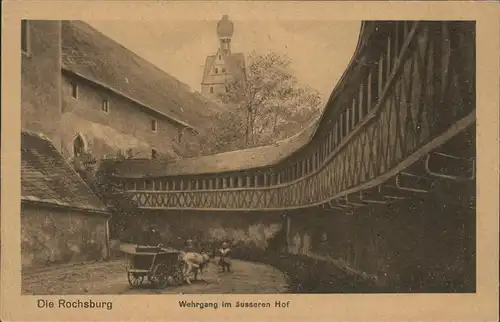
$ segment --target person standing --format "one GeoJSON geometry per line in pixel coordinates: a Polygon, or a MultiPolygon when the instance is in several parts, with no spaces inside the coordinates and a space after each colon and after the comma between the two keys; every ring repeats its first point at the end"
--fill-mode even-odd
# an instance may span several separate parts
{"type": "Polygon", "coordinates": [[[227,242],[223,242],[219,251],[220,258],[219,263],[219,265],[224,273],[227,270],[229,273],[231,270],[231,263],[229,259],[229,254],[231,250],[228,243],[227,242]]]}

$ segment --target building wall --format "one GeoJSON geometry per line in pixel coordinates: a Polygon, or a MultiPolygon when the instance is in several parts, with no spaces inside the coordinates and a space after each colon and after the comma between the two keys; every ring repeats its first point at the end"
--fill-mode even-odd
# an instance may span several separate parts
{"type": "Polygon", "coordinates": [[[21,255],[23,267],[38,267],[58,263],[68,263],[102,259],[107,256],[106,227],[107,216],[80,211],[70,210],[63,210],[25,204],[21,205],[21,255]]]}
{"type": "Polygon", "coordinates": [[[120,150],[132,149],[136,156],[150,158],[153,148],[163,155],[174,155],[179,149],[179,135],[183,130],[179,126],[146,112],[133,102],[99,87],[91,85],[77,78],[64,76],[62,90],[63,113],[62,120],[65,126],[61,128],[61,135],[64,148],[64,153],[73,156],[73,142],[76,135],[81,135],[86,143],[88,149],[94,156],[99,158],[105,155],[115,155],[120,150]],[[78,99],[73,98],[71,85],[74,81],[78,86],[78,99]],[[105,113],[102,109],[103,100],[109,100],[109,113],[105,113]],[[152,120],[157,120],[157,132],[152,131],[151,124],[152,120]]]}
{"type": "Polygon", "coordinates": [[[60,22],[56,21],[31,21],[28,22],[28,53],[21,53],[21,124],[24,129],[43,134],[52,140],[56,147],[61,147],[59,134],[58,133],[60,125],[61,111],[60,97],[61,65],[61,35],[60,22]]]}
{"type": "Polygon", "coordinates": [[[215,100],[219,99],[218,94],[220,94],[225,93],[226,89],[226,87],[224,83],[220,84],[215,84],[209,85],[203,84],[201,88],[201,90],[202,94],[214,100],[215,100]],[[213,93],[210,92],[210,87],[213,87],[213,93]]]}

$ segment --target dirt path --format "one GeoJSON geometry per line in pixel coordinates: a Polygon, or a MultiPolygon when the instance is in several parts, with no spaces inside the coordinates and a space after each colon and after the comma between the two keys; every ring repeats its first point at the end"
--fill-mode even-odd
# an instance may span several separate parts
{"type": "Polygon", "coordinates": [[[218,271],[218,267],[214,265],[209,265],[208,271],[201,276],[199,281],[193,281],[193,285],[186,285],[171,287],[161,290],[150,288],[146,281],[143,288],[133,289],[128,285],[124,261],[115,261],[64,266],[47,269],[22,271],[22,286],[23,294],[41,295],[80,294],[165,294],[172,293],[176,294],[211,293],[278,293],[285,292],[287,288],[286,278],[279,270],[267,265],[245,261],[233,260],[233,271],[224,273],[218,271]]]}

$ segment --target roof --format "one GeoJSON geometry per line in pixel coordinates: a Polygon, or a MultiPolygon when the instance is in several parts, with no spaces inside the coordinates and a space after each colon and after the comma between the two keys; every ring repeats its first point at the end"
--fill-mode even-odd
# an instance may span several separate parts
{"type": "Polygon", "coordinates": [[[202,95],[192,90],[175,78],[85,23],[80,21],[62,21],[62,62],[63,68],[98,84],[102,84],[140,103],[173,119],[187,124],[195,128],[205,128],[207,124],[206,118],[220,110],[219,106],[202,95]]]}
{"type": "Polygon", "coordinates": [[[117,176],[124,178],[132,178],[155,177],[181,175],[193,175],[213,173],[237,171],[266,167],[276,164],[288,157],[309,142],[309,140],[316,127],[317,119],[310,124],[304,127],[302,131],[286,139],[279,141],[274,144],[246,149],[204,156],[183,159],[175,162],[168,162],[159,160],[137,159],[133,159],[122,161],[117,164],[117,176]]]}
{"type": "Polygon", "coordinates": [[[75,171],[71,165],[66,162],[64,158],[50,141],[36,134],[23,131],[21,135],[21,199],[24,201],[51,204],[55,206],[61,206],[102,212],[106,212],[106,208],[100,200],[90,189],[75,171]]]}
{"type": "MultiPolygon", "coordinates": [[[[234,54],[223,56],[224,62],[229,74],[233,75],[235,77],[239,78],[245,76],[245,58],[243,53],[234,53],[234,54]]],[[[219,52],[219,50],[216,55],[207,56],[204,67],[204,70],[202,82],[204,84],[214,84],[223,83],[225,79],[224,74],[216,75],[210,72],[213,65],[219,52]]]]}

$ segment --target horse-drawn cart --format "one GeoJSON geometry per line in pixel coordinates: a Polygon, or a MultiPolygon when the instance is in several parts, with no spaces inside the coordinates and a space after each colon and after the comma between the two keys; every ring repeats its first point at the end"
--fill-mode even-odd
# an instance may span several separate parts
{"type": "Polygon", "coordinates": [[[168,284],[178,285],[183,282],[182,267],[179,257],[180,252],[173,249],[168,249],[156,246],[143,246],[129,245],[120,249],[126,254],[127,264],[126,270],[129,284],[133,287],[138,287],[143,284],[145,277],[147,277],[148,281],[156,287],[161,288],[165,288],[168,284]]]}

